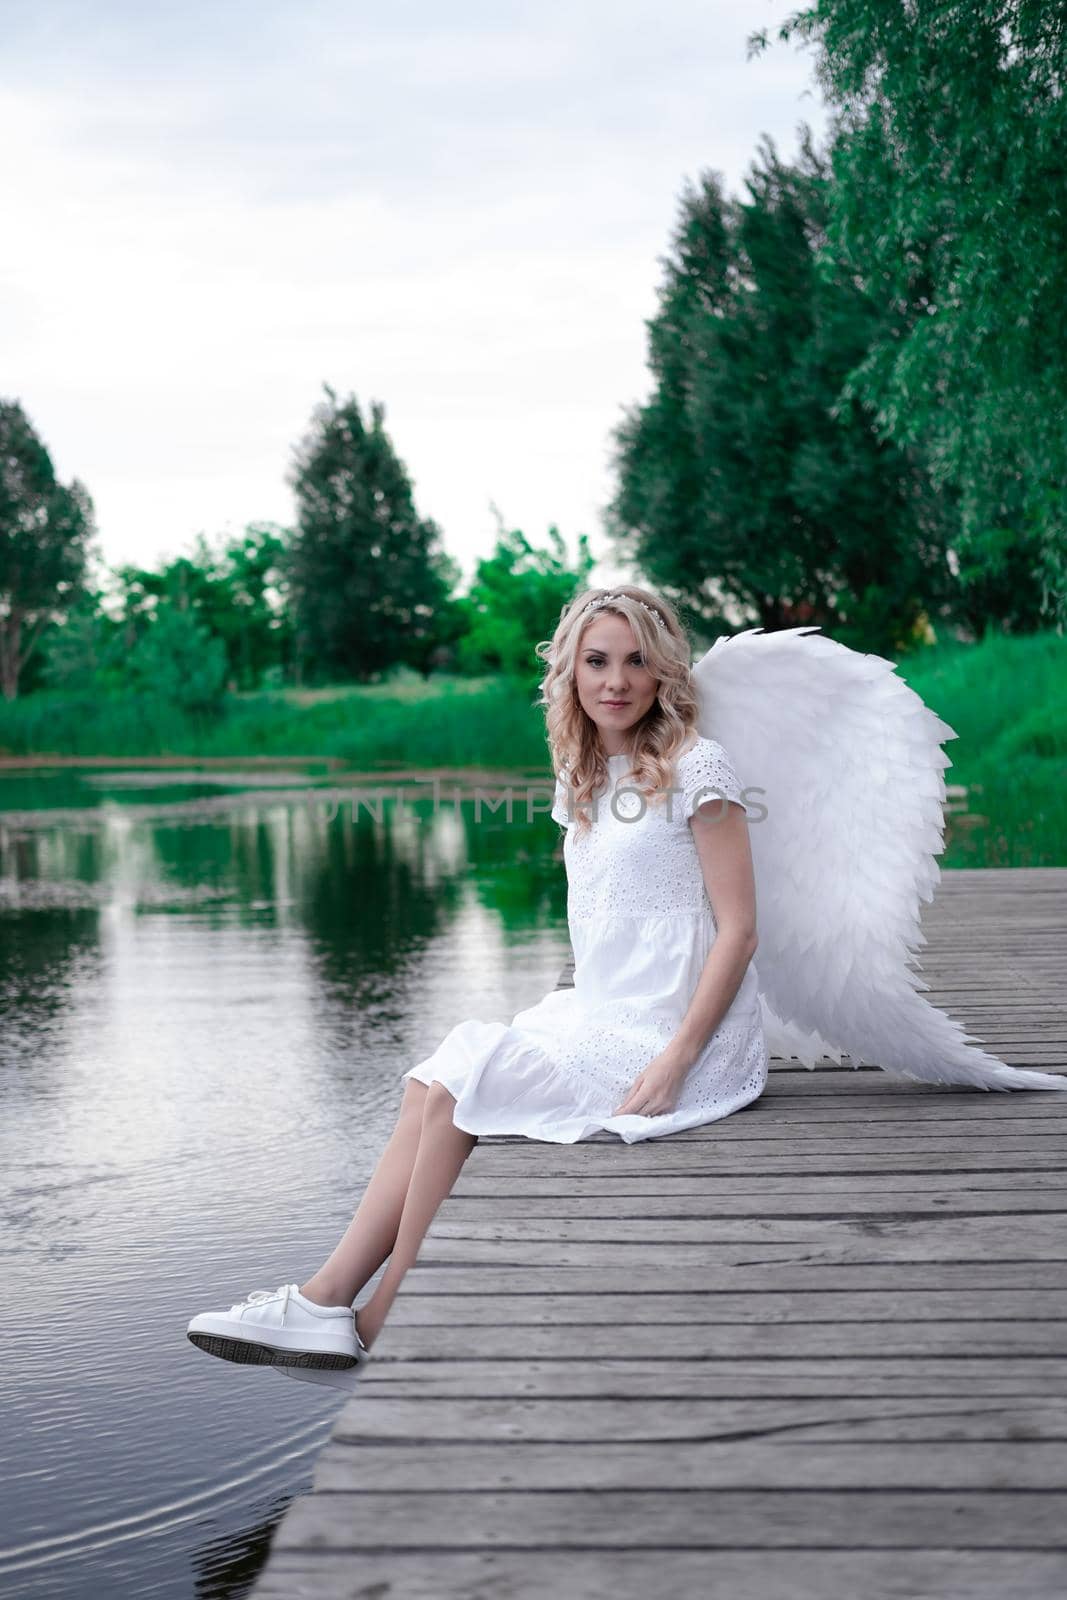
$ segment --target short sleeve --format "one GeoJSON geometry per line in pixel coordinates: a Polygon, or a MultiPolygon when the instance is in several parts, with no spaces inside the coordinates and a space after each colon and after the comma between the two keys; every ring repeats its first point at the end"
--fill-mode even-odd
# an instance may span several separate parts
{"type": "Polygon", "coordinates": [[[555,786],[555,792],[550,814],[552,818],[562,825],[568,827],[573,825],[573,819],[568,816],[568,801],[567,788],[564,779],[557,776],[555,786]]]}
{"type": "MultiPolygon", "coordinates": [[[[677,766],[677,786],[682,792],[679,798],[682,802],[681,815],[683,820],[688,820],[699,806],[707,801],[720,802],[722,798],[744,805],[740,781],[727,753],[721,744],[714,740],[703,737],[679,759],[677,766]]],[[[716,817],[726,809],[717,803],[711,814],[716,817]]]]}

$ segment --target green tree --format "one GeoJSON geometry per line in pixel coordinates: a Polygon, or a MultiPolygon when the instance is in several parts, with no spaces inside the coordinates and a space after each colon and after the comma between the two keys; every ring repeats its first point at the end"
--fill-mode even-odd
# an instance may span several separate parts
{"type": "Polygon", "coordinates": [[[226,543],[223,553],[223,583],[228,605],[212,625],[226,644],[231,676],[239,688],[258,688],[270,673],[287,675],[291,668],[294,630],[288,595],[288,554],[291,532],[272,523],[250,524],[243,535],[226,543]]]}
{"type": "Polygon", "coordinates": [[[746,180],[747,199],[729,200],[713,173],[686,187],[648,342],[654,392],[644,405],[630,409],[616,431],[618,486],[608,515],[619,549],[713,635],[741,621],[771,628],[811,621],[846,642],[878,652],[903,648],[949,605],[953,584],[946,551],[954,517],[947,501],[935,494],[916,453],[884,443],[859,402],[838,403],[843,380],[865,353],[878,322],[879,309],[843,275],[820,271],[831,175],[805,132],[799,161],[791,166],[781,162],[767,139],[746,180]]]}
{"type": "Polygon", "coordinates": [[[227,658],[224,643],[199,622],[188,608],[182,608],[167,600],[159,605],[151,622],[138,639],[126,662],[127,681],[135,691],[156,696],[192,713],[213,714],[220,709],[226,684],[227,658]]]}
{"type": "Polygon", "coordinates": [[[106,593],[99,587],[86,585],[80,588],[63,619],[50,625],[41,638],[40,680],[49,687],[81,690],[90,687],[106,691],[126,687],[127,646],[122,622],[109,615],[105,607],[106,593]]]}
{"type": "MultiPolygon", "coordinates": [[[[1054,618],[1062,629],[1067,603],[1067,349],[1060,327],[1067,298],[1067,206],[1064,159],[1067,137],[1067,8],[1041,0],[820,0],[789,17],[778,36],[815,45],[817,77],[834,114],[829,254],[888,314],[845,388],[873,408],[884,437],[923,450],[937,484],[954,487],[960,506],[959,573],[978,626],[991,617],[1020,630],[1054,618]]],[[[767,47],[763,31],[749,41],[754,52],[767,47]]]]}
{"type": "Polygon", "coordinates": [[[214,547],[202,533],[194,542],[191,553],[174,558],[155,569],[124,565],[117,574],[131,646],[147,627],[161,602],[192,613],[201,626],[223,642],[227,657],[229,683],[236,689],[259,688],[268,670],[287,667],[292,649],[292,623],[286,602],[287,531],[272,524],[252,524],[239,536],[214,547]]]}
{"type": "Polygon", "coordinates": [[[461,596],[456,603],[464,622],[464,632],[459,644],[458,659],[461,670],[474,674],[494,671],[532,685],[543,675],[543,664],[534,656],[531,642],[553,633],[563,608],[578,590],[585,586],[594,563],[587,535],[579,534],[576,565],[569,565],[565,541],[554,524],[549,527],[550,548],[536,549],[519,529],[506,530],[496,509],[498,536],[492,555],[479,561],[468,595],[461,596]]]}
{"type": "Polygon", "coordinates": [[[354,396],[343,401],[325,384],[326,400],[314,411],[312,428],[297,449],[291,479],[298,505],[298,522],[286,566],[294,616],[299,671],[313,677],[343,676],[363,680],[399,662],[427,671],[440,640],[438,618],[460,569],[442,552],[438,525],[416,513],[411,480],[384,427],[385,407],[372,401],[368,425],[354,396]]]}
{"type": "Polygon", "coordinates": [[[51,457],[17,400],[0,402],[0,689],[7,700],[16,699],[23,670],[48,623],[69,608],[86,567],[89,541],[94,531],[92,503],[84,486],[75,478],[67,487],[58,483],[51,457]]]}

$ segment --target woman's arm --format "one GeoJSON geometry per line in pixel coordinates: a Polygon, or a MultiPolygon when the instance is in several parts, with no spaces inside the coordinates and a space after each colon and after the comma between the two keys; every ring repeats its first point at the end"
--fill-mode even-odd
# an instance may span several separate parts
{"type": "Polygon", "coordinates": [[[732,1003],[757,947],[755,885],[745,807],[737,802],[714,799],[695,809],[690,823],[718,932],[685,1016],[673,1040],[638,1077],[624,1101],[616,1109],[615,1114],[659,1115],[672,1110],[684,1080],[732,1003]]]}
{"type": "Polygon", "coordinates": [[[671,1047],[686,1071],[696,1061],[732,1003],[758,944],[756,920],[755,884],[745,807],[738,803],[713,800],[696,809],[690,823],[718,932],[685,1016],[671,1047]]]}

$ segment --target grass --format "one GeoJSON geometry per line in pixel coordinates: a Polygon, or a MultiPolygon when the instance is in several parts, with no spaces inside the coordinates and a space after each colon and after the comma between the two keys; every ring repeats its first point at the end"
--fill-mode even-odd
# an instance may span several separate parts
{"type": "Polygon", "coordinates": [[[387,684],[314,690],[286,690],[228,696],[218,718],[192,716],[167,702],[149,697],[42,691],[0,705],[0,755],[241,757],[256,756],[331,757],[354,767],[369,768],[398,764],[417,766],[535,766],[547,764],[542,715],[534,705],[535,693],[498,679],[439,678],[425,682],[416,675],[387,684]]]}
{"type": "Polygon", "coordinates": [[[897,672],[959,736],[944,746],[953,765],[946,772],[946,782],[968,785],[967,816],[950,819],[948,847],[941,860],[943,866],[1067,866],[1067,639],[1053,632],[1021,637],[993,636],[976,645],[943,644],[900,662],[897,672]]]}
{"type": "Polygon", "coordinates": [[[1067,638],[1051,633],[1020,637],[992,636],[978,645],[944,644],[899,662],[898,673],[960,736],[946,747],[962,770],[976,770],[980,764],[999,764],[1021,756],[1043,759],[1067,759],[1067,638]]]}

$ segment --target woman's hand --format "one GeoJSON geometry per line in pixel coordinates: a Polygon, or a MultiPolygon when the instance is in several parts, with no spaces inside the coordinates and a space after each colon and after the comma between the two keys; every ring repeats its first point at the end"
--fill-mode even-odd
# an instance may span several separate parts
{"type": "Polygon", "coordinates": [[[633,1114],[652,1116],[669,1113],[674,1107],[686,1078],[690,1064],[682,1062],[669,1048],[653,1059],[635,1080],[626,1098],[615,1110],[614,1115],[633,1114]]]}

